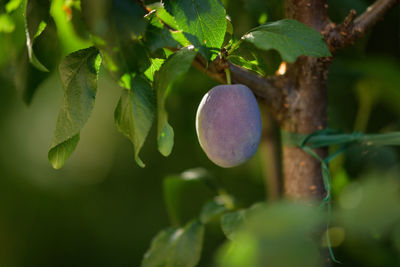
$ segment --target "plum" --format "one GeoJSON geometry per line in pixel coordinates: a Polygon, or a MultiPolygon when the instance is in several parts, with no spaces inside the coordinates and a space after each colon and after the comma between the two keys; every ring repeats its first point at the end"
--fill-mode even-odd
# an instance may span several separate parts
{"type": "Polygon", "coordinates": [[[255,154],[260,140],[262,129],[260,112],[256,98],[248,87],[240,84],[235,84],[231,85],[220,85],[213,88],[203,97],[197,111],[196,120],[196,129],[198,138],[200,145],[210,160],[216,164],[224,168],[233,167],[241,164],[248,160],[255,154]]]}

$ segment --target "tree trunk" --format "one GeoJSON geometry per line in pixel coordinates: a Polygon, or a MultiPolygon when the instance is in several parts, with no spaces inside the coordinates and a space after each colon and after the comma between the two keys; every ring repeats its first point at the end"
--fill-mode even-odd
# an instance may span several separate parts
{"type": "MultiPolygon", "coordinates": [[[[324,58],[314,58],[302,56],[293,64],[288,65],[287,76],[287,87],[288,95],[286,107],[288,111],[287,115],[283,121],[283,129],[287,131],[295,133],[308,134],[326,127],[327,119],[327,74],[329,62],[324,58]]],[[[321,171],[321,166],[319,162],[299,148],[283,146],[283,170],[284,176],[283,181],[284,189],[284,193],[287,198],[296,200],[313,198],[318,199],[322,199],[325,193],[321,171]]],[[[325,0],[286,0],[286,16],[299,21],[320,31],[324,28],[327,22],[326,10],[327,6],[325,0]]],[[[316,150],[321,157],[326,155],[326,149],[316,150]]]]}

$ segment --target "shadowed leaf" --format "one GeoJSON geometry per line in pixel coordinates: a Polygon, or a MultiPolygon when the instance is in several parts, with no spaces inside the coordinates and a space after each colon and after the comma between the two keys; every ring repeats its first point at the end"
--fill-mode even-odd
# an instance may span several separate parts
{"type": "Polygon", "coordinates": [[[155,116],[155,98],[153,90],[147,81],[139,76],[136,76],[128,82],[129,88],[123,90],[117,107],[114,114],[115,123],[120,132],[130,139],[134,146],[135,160],[140,167],[145,167],[145,165],[139,157],[139,153],[149,132],[155,116]]]}
{"type": "Polygon", "coordinates": [[[80,50],[69,55],[62,61],[59,68],[61,79],[64,89],[64,99],[58,118],[52,144],[48,154],[49,160],[54,168],[58,169],[62,167],[67,159],[74,150],[78,142],[80,131],[88,119],[90,115],[94,105],[97,88],[97,78],[101,62],[101,58],[96,48],[91,47],[86,49],[80,50]]]}
{"type": "Polygon", "coordinates": [[[153,240],[150,248],[145,255],[142,261],[141,267],[154,267],[158,266],[175,267],[192,267],[196,266],[200,259],[203,242],[204,230],[204,226],[199,221],[195,220],[195,221],[190,222],[183,228],[175,229],[171,228],[161,231],[153,240]]]}
{"type": "Polygon", "coordinates": [[[49,17],[50,5],[50,0],[27,0],[25,12],[26,34],[28,54],[30,61],[35,67],[41,71],[45,72],[49,71],[37,58],[33,50],[34,41],[43,31],[46,27],[48,22],[49,17]]]}
{"type": "Polygon", "coordinates": [[[117,82],[123,76],[138,72],[143,73],[150,65],[150,61],[147,55],[147,52],[139,37],[143,34],[148,23],[144,17],[145,13],[137,1],[123,0],[99,0],[97,1],[81,0],[82,18],[89,32],[93,35],[92,38],[95,44],[100,50],[104,60],[104,64],[117,82]]]}
{"type": "Polygon", "coordinates": [[[167,156],[171,153],[174,140],[174,133],[172,128],[169,124],[165,107],[166,92],[169,85],[179,76],[188,71],[197,52],[191,47],[186,47],[181,49],[169,57],[161,67],[154,75],[154,87],[157,93],[158,126],[157,128],[158,148],[162,155],[167,156]]]}

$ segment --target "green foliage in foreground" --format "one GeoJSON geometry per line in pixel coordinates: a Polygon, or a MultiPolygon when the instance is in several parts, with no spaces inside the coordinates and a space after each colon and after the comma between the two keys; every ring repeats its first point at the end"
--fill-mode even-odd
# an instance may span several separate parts
{"type": "Polygon", "coordinates": [[[210,224],[219,224],[228,240],[219,250],[216,256],[217,267],[239,267],[243,266],[262,267],[267,263],[271,266],[320,266],[324,260],[320,252],[330,246],[336,249],[347,248],[349,254],[358,257],[359,249],[367,244],[371,254],[363,256],[362,262],[375,261],[374,253],[380,251],[389,244],[392,249],[387,249],[382,257],[382,266],[393,266],[400,262],[397,252],[400,247],[398,232],[400,225],[400,180],[390,175],[378,178],[373,175],[364,179],[362,183],[354,183],[349,185],[338,198],[338,203],[330,214],[323,209],[318,209],[319,203],[297,203],[280,202],[270,204],[258,203],[246,209],[241,209],[236,206],[232,196],[227,195],[218,185],[218,181],[201,169],[187,170],[180,176],[173,176],[166,178],[164,185],[167,206],[172,219],[179,217],[179,200],[171,203],[171,196],[179,196],[179,190],[185,190],[184,184],[197,182],[207,184],[216,194],[214,198],[205,204],[198,217],[177,228],[168,228],[159,232],[153,240],[149,249],[143,259],[142,266],[174,266],[193,267],[199,262],[203,243],[204,227],[210,224]],[[330,220],[328,228],[326,224],[330,220]]]}

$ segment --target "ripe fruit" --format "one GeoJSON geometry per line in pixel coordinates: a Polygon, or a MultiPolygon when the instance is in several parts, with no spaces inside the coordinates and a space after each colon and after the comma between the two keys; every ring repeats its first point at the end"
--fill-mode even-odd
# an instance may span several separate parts
{"type": "Polygon", "coordinates": [[[240,84],[222,85],[212,88],[203,98],[198,108],[196,118],[196,125],[197,135],[201,146],[211,161],[222,167],[234,167],[250,159],[256,151],[261,137],[261,117],[259,108],[255,97],[248,87],[240,84]]]}

